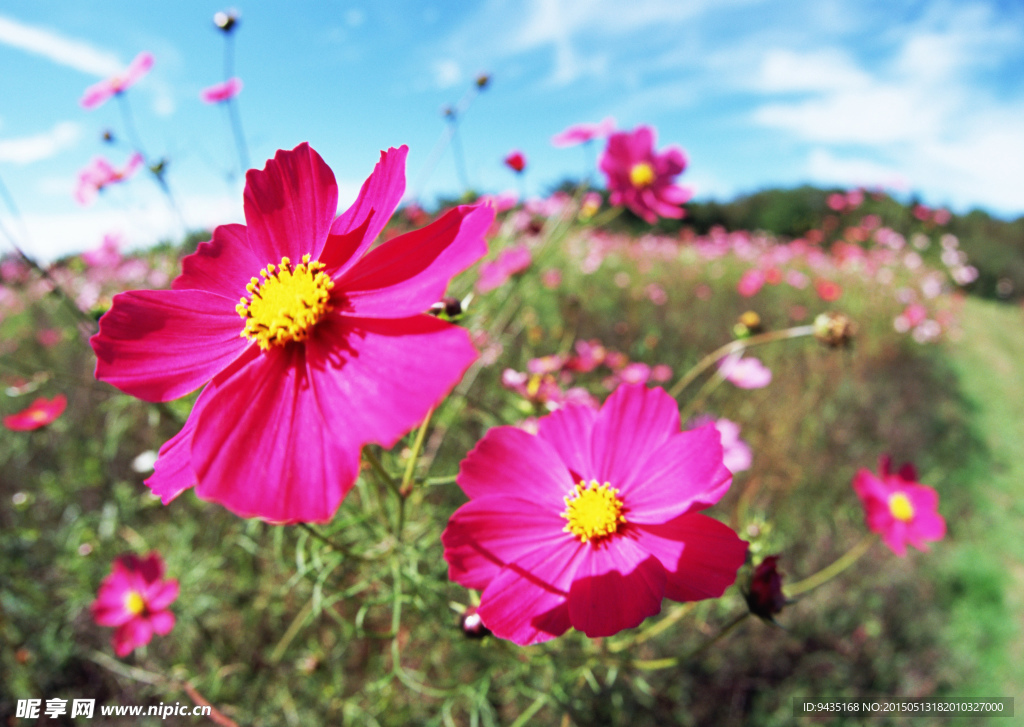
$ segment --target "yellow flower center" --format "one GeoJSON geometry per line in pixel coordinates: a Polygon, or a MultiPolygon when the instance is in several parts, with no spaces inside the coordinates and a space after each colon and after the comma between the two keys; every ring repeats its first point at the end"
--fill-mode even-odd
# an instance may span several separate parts
{"type": "Polygon", "coordinates": [[[655,179],[655,174],[652,166],[646,162],[641,162],[634,165],[630,171],[630,181],[634,187],[645,187],[651,184],[655,179]]]}
{"type": "Polygon", "coordinates": [[[48,417],[48,413],[40,409],[35,409],[30,412],[29,416],[33,422],[41,423],[47,421],[48,417]]]}
{"type": "Polygon", "coordinates": [[[610,487],[609,483],[599,484],[595,479],[588,484],[584,480],[574,486],[573,492],[564,498],[567,508],[560,516],[567,519],[568,523],[564,530],[578,537],[584,543],[613,534],[618,531],[620,525],[627,522],[623,513],[623,502],[617,496],[618,490],[610,487]]]}
{"type": "Polygon", "coordinates": [[[888,504],[891,513],[893,517],[904,522],[908,522],[913,519],[914,513],[914,508],[909,499],[904,493],[899,492],[890,496],[888,504]]]}
{"type": "Polygon", "coordinates": [[[282,346],[291,341],[303,341],[316,323],[330,310],[329,299],[333,283],[324,271],[325,264],[318,262],[310,262],[310,255],[303,255],[301,263],[293,267],[288,257],[283,257],[279,266],[271,264],[259,272],[262,279],[253,277],[246,288],[251,297],[242,297],[235,309],[246,322],[241,336],[257,342],[262,350],[268,350],[271,345],[282,346]]]}
{"type": "Polygon", "coordinates": [[[141,595],[137,591],[131,590],[126,596],[124,602],[124,606],[127,611],[134,615],[140,615],[145,609],[145,603],[141,595]]]}

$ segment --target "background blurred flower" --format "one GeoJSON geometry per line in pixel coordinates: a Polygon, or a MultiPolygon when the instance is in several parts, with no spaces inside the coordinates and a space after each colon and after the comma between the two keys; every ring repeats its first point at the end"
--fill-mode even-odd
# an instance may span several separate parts
{"type": "Polygon", "coordinates": [[[116,654],[122,658],[136,648],[148,644],[154,633],[166,636],[175,626],[175,615],[167,608],[178,597],[179,585],[176,579],[164,579],[164,562],[158,553],[152,552],[144,558],[133,555],[121,556],[115,560],[111,574],[103,580],[96,599],[90,607],[97,625],[117,627],[112,639],[116,654]]]}
{"type": "Polygon", "coordinates": [[[897,556],[904,557],[908,543],[921,550],[929,550],[925,541],[936,541],[944,537],[946,528],[945,521],[937,512],[938,494],[933,488],[917,483],[917,473],[912,464],[907,463],[896,473],[890,473],[890,457],[882,456],[879,462],[879,472],[877,476],[866,469],[858,470],[851,484],[864,505],[866,524],[871,531],[879,533],[886,544],[897,556]]]}
{"type": "Polygon", "coordinates": [[[215,84],[204,89],[200,93],[200,97],[203,102],[210,104],[220,103],[228,100],[238,95],[243,87],[243,82],[237,77],[232,77],[223,82],[215,84]]]}
{"type": "Polygon", "coordinates": [[[691,190],[674,185],[674,179],[686,168],[686,159],[682,150],[671,146],[661,153],[655,152],[654,147],[656,137],[654,129],[648,126],[640,126],[631,132],[612,133],[598,166],[607,176],[611,204],[616,205],[622,204],[649,223],[654,224],[659,217],[681,218],[685,215],[680,205],[689,200],[692,194],[691,190]]]}
{"type": "Polygon", "coordinates": [[[114,95],[120,94],[147,74],[154,64],[154,58],[150,52],[142,52],[135,57],[123,74],[110,77],[91,86],[84,93],[80,101],[80,105],[87,110],[97,108],[114,95]]]}
{"type": "Polygon", "coordinates": [[[108,185],[125,181],[135,174],[144,162],[143,155],[133,151],[122,168],[116,169],[104,157],[97,157],[84,169],[80,173],[75,192],[75,200],[83,205],[88,205],[94,200],[98,193],[108,185]]]}
{"type": "Polygon", "coordinates": [[[750,389],[762,388],[768,385],[772,379],[772,373],[759,359],[752,357],[743,358],[742,354],[736,353],[728,356],[719,363],[719,371],[724,378],[739,388],[750,389]]]}
{"type": "Polygon", "coordinates": [[[573,125],[552,137],[551,141],[552,145],[559,148],[572,146],[588,142],[596,138],[603,138],[613,132],[616,123],[614,118],[607,117],[600,122],[596,123],[584,123],[573,125]]]}
{"type": "Polygon", "coordinates": [[[504,164],[517,173],[523,172],[527,163],[525,155],[520,150],[512,150],[504,159],[504,164]]]}
{"type": "Polygon", "coordinates": [[[24,431],[38,429],[51,423],[55,420],[64,412],[67,402],[66,397],[62,394],[58,394],[51,401],[43,397],[38,398],[27,408],[15,414],[4,417],[3,424],[9,429],[17,431],[24,431]]]}
{"type": "Polygon", "coordinates": [[[482,293],[492,290],[501,286],[513,275],[525,270],[531,265],[532,257],[528,248],[523,244],[519,244],[501,251],[495,260],[481,264],[479,276],[476,286],[477,290],[482,293]]]}

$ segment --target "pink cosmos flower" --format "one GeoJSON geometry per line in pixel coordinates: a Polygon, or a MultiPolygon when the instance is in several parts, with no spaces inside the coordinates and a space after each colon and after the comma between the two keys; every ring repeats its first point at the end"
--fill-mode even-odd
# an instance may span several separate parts
{"type": "Polygon", "coordinates": [[[763,388],[772,381],[772,373],[759,359],[752,357],[743,358],[742,354],[736,353],[728,356],[719,363],[720,374],[731,383],[740,388],[747,389],[763,388]]]}
{"type": "Polygon", "coordinates": [[[455,512],[442,536],[451,580],[482,592],[479,613],[484,625],[498,636],[524,646],[557,637],[572,627],[591,637],[608,636],[635,626],[660,611],[663,598],[686,601],[718,597],[734,582],[748,547],[728,526],[697,512],[717,502],[727,490],[731,475],[723,464],[718,432],[712,426],[680,433],[677,403],[662,390],[624,384],[600,408],[570,405],[539,421],[537,436],[508,425],[491,429],[461,464],[458,483],[471,500],[455,512]]]}
{"type": "Polygon", "coordinates": [[[842,288],[835,282],[825,279],[817,279],[814,284],[818,296],[824,301],[829,302],[833,302],[841,297],[842,293],[842,288]]]}
{"type": "Polygon", "coordinates": [[[390,448],[448,393],[477,355],[466,331],[425,313],[443,294],[450,278],[486,253],[483,236],[495,216],[490,206],[458,206],[425,228],[401,235],[369,251],[404,193],[407,147],[385,151],[351,207],[336,218],[338,191],[332,170],[305,142],[291,151],[279,151],[263,170],[248,171],[244,197],[245,225],[222,225],[183,262],[183,271],[169,290],[128,292],[117,295],[91,342],[97,356],[96,377],[146,401],[170,401],[205,385],[183,429],[163,446],[148,486],[166,503],[192,485],[200,498],[220,503],[237,514],[286,523],[328,521],[358,476],[361,446],[372,441],[390,448]]]}
{"type": "Polygon", "coordinates": [[[118,266],[122,260],[122,256],[120,252],[120,245],[121,241],[119,236],[115,234],[108,234],[104,236],[101,246],[97,248],[83,252],[81,256],[86,265],[92,268],[114,268],[118,266]]]}
{"type": "Polygon", "coordinates": [[[143,156],[137,152],[133,152],[121,169],[115,169],[104,157],[97,157],[84,169],[79,173],[79,177],[75,192],[75,200],[82,205],[88,205],[94,200],[99,192],[109,185],[125,181],[135,174],[144,162],[143,156]]]}
{"type": "Polygon", "coordinates": [[[596,123],[583,123],[570,126],[562,132],[553,136],[551,140],[552,145],[559,148],[572,146],[592,141],[593,139],[606,137],[613,132],[616,124],[615,119],[611,117],[607,117],[600,122],[596,123]]]}
{"type": "Polygon", "coordinates": [[[504,159],[504,164],[517,173],[522,173],[524,170],[527,162],[524,154],[518,150],[512,150],[504,159]]]}
{"type": "Polygon", "coordinates": [[[171,631],[175,624],[175,615],[167,608],[178,597],[179,585],[176,579],[164,579],[164,564],[159,554],[154,551],[144,558],[133,555],[121,556],[114,561],[112,572],[102,582],[96,599],[91,606],[93,617],[97,625],[118,627],[111,638],[118,657],[125,657],[133,650],[150,642],[154,633],[165,635],[171,631]]]}
{"type": "Polygon", "coordinates": [[[495,260],[480,265],[480,272],[476,287],[481,294],[502,286],[511,276],[527,269],[532,261],[531,253],[525,245],[520,244],[503,250],[495,260]]]}
{"type": "Polygon", "coordinates": [[[655,130],[648,126],[640,126],[631,132],[619,132],[611,134],[606,148],[599,161],[600,169],[607,175],[611,205],[623,204],[650,224],[654,224],[659,217],[682,218],[685,212],[679,206],[691,198],[692,190],[674,185],[674,180],[686,167],[686,158],[682,150],[677,147],[670,147],[661,153],[654,152],[655,130]]]}
{"type": "Polygon", "coordinates": [[[154,58],[150,52],[142,52],[135,57],[123,74],[114,76],[90,86],[85,92],[79,103],[84,109],[91,110],[97,108],[110,98],[123,92],[147,74],[154,64],[154,58]]]}
{"type": "Polygon", "coordinates": [[[749,445],[740,438],[740,425],[726,418],[719,418],[713,423],[721,436],[723,451],[723,461],[728,470],[733,474],[737,474],[750,468],[752,463],[752,451],[749,445]]]}
{"type": "Polygon", "coordinates": [[[752,297],[762,288],[766,281],[765,275],[763,271],[756,268],[745,271],[738,283],[737,289],[740,294],[745,297],[752,297]]]}
{"type": "Polygon", "coordinates": [[[214,104],[226,101],[233,98],[239,94],[243,87],[243,82],[238,77],[232,77],[223,82],[215,84],[204,89],[200,93],[200,97],[202,101],[208,104],[214,104]]]}
{"type": "Polygon", "coordinates": [[[15,414],[4,417],[3,422],[6,428],[16,431],[25,431],[38,429],[51,423],[55,420],[64,412],[67,402],[66,397],[62,394],[58,394],[51,401],[43,397],[38,398],[27,408],[15,414]]]}
{"type": "Polygon", "coordinates": [[[890,473],[891,459],[884,455],[879,462],[879,472],[878,476],[863,468],[855,474],[852,484],[865,509],[866,523],[871,531],[879,533],[886,544],[897,556],[905,556],[907,543],[923,551],[929,549],[924,541],[936,541],[945,536],[945,520],[937,513],[938,495],[934,489],[918,483],[916,469],[908,462],[896,473],[890,473]]]}

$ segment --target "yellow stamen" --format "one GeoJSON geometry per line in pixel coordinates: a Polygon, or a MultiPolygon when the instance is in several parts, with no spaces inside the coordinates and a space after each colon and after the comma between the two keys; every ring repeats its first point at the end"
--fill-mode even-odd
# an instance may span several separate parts
{"type": "Polygon", "coordinates": [[[888,503],[891,514],[897,519],[907,523],[914,518],[914,508],[909,499],[903,492],[898,492],[890,496],[888,503]]]}
{"type": "Polygon", "coordinates": [[[271,345],[282,346],[292,341],[304,341],[317,322],[330,310],[329,299],[333,283],[324,271],[325,265],[319,262],[310,262],[310,255],[303,255],[301,263],[293,267],[288,257],[282,258],[280,265],[270,264],[260,272],[261,279],[254,277],[246,287],[249,297],[242,297],[235,309],[246,322],[241,336],[257,342],[262,350],[268,350],[271,345]]]}
{"type": "Polygon", "coordinates": [[[645,187],[653,183],[655,179],[655,173],[652,166],[646,162],[641,162],[634,165],[630,171],[630,181],[634,187],[645,187]]]}
{"type": "Polygon", "coordinates": [[[599,484],[595,479],[588,484],[584,480],[574,486],[572,493],[564,498],[567,508],[561,515],[569,521],[564,530],[578,537],[584,543],[614,534],[626,521],[623,511],[623,501],[617,497],[618,490],[610,487],[609,483],[599,484]]]}
{"type": "Polygon", "coordinates": [[[140,615],[145,609],[145,603],[141,595],[137,591],[131,590],[126,596],[124,602],[125,609],[133,615],[140,615]]]}

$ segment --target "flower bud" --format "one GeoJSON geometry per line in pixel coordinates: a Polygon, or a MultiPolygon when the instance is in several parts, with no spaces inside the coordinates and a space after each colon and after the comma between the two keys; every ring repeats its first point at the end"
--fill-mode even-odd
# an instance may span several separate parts
{"type": "Polygon", "coordinates": [[[233,9],[226,10],[215,13],[213,20],[216,27],[225,33],[229,33],[233,31],[239,22],[239,15],[237,10],[233,9]]]}
{"type": "Polygon", "coordinates": [[[777,570],[778,555],[766,556],[755,569],[750,581],[745,597],[749,608],[752,613],[765,620],[773,621],[775,615],[783,609],[787,602],[782,590],[782,574],[777,570]]]}
{"type": "Polygon", "coordinates": [[[492,633],[483,623],[475,607],[470,607],[460,616],[461,627],[465,636],[474,639],[481,639],[492,633]]]}
{"type": "Polygon", "coordinates": [[[826,312],[818,315],[814,321],[814,336],[822,343],[833,348],[848,346],[857,332],[857,325],[845,314],[837,312],[826,312]]]}
{"type": "Polygon", "coordinates": [[[477,76],[475,82],[477,87],[481,90],[485,89],[489,84],[491,80],[491,75],[487,73],[482,73],[477,76]]]}
{"type": "Polygon", "coordinates": [[[443,316],[448,319],[454,319],[462,315],[463,311],[462,303],[458,298],[447,296],[431,306],[428,312],[431,315],[439,317],[443,316]]]}
{"type": "Polygon", "coordinates": [[[759,333],[763,330],[763,324],[759,315],[755,311],[749,310],[740,315],[736,323],[733,327],[733,332],[736,337],[740,339],[747,338],[752,335],[759,333]]]}

